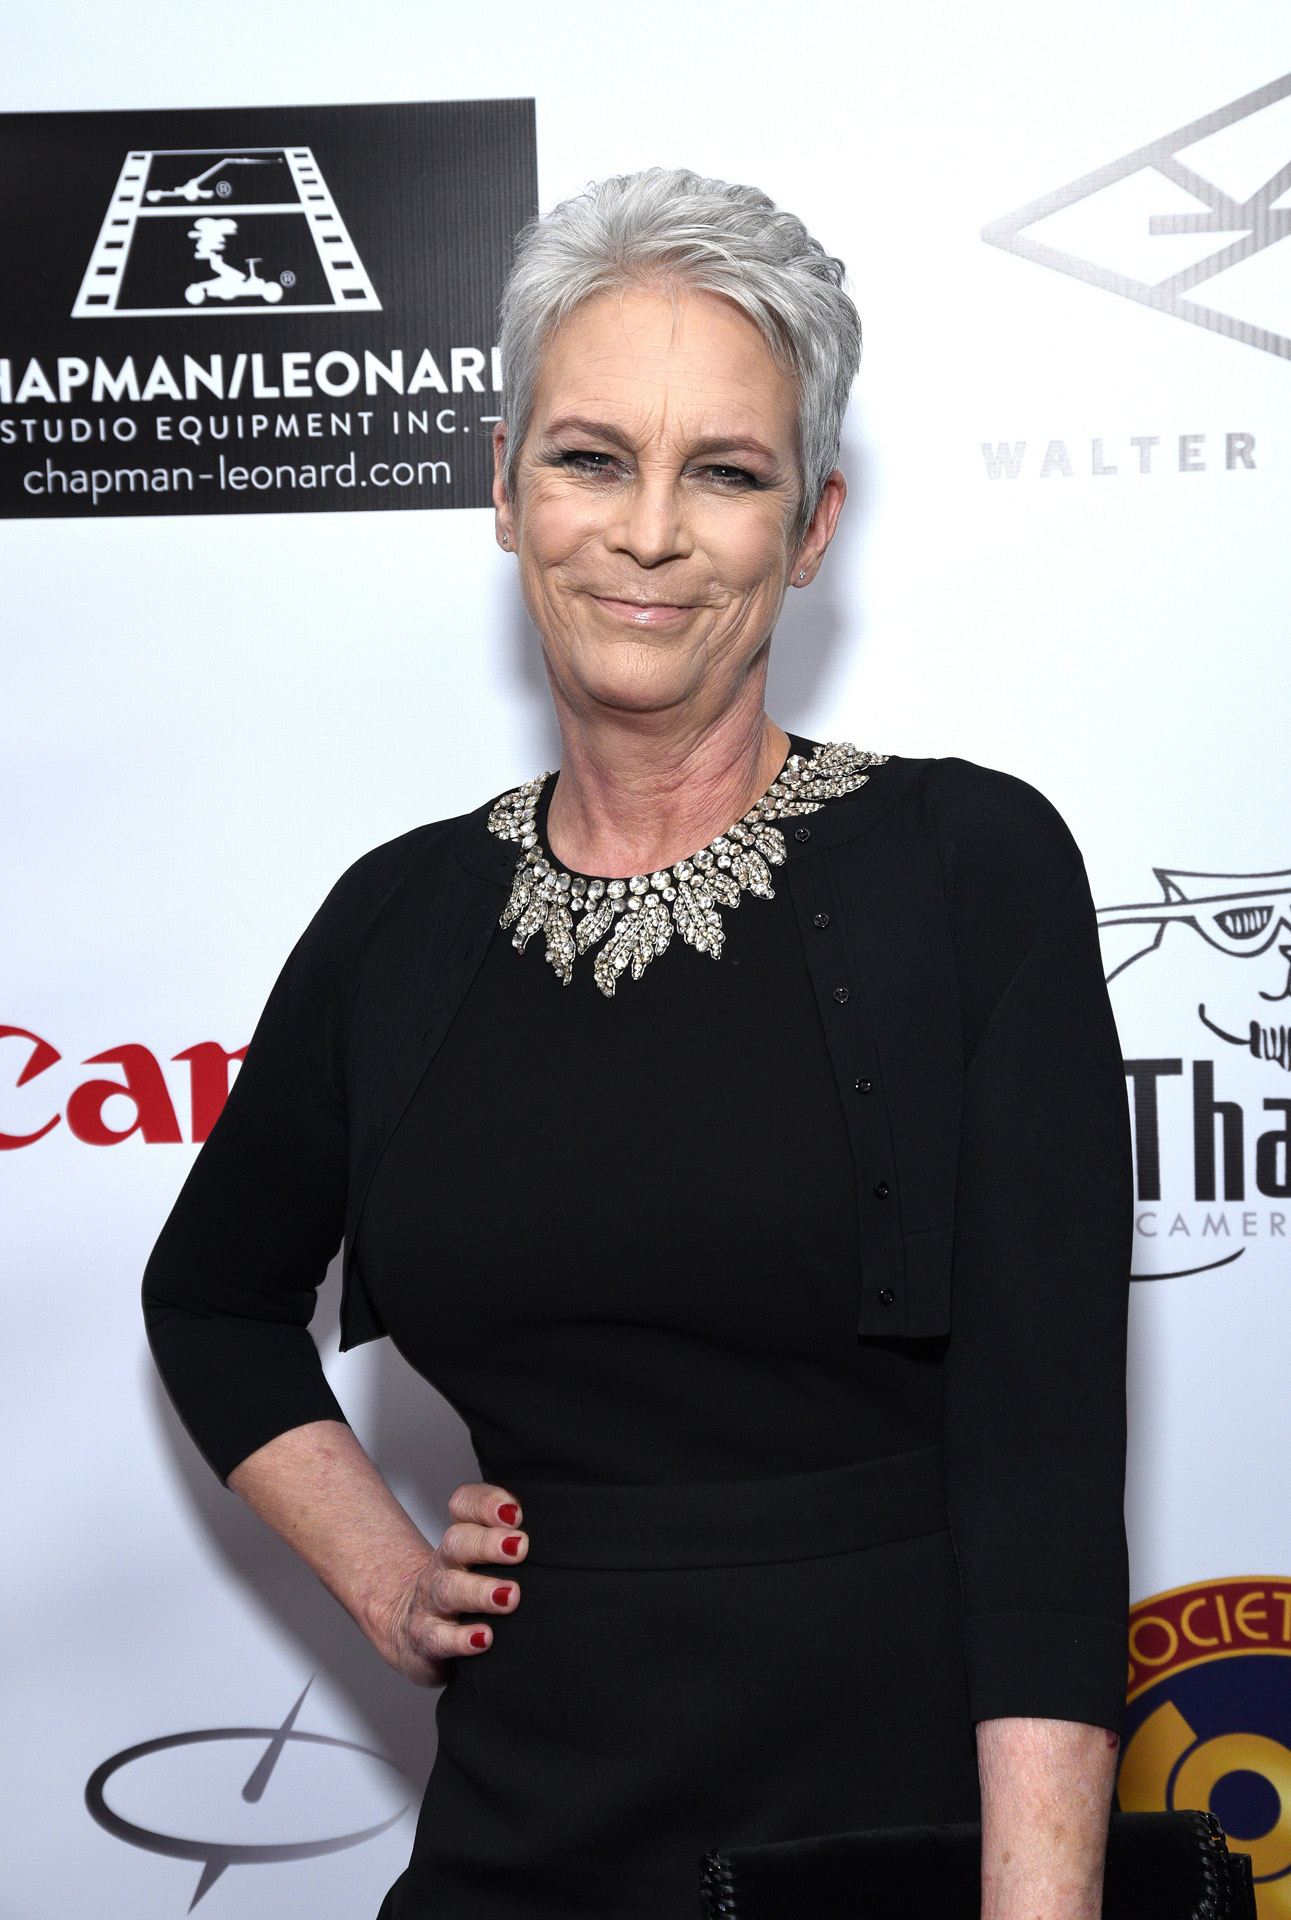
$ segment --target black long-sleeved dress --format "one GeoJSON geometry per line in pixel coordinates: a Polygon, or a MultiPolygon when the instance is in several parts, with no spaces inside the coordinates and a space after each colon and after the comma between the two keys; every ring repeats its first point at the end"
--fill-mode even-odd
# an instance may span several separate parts
{"type": "Polygon", "coordinates": [[[380,848],[346,875],[287,964],[223,1114],[157,1244],[144,1287],[149,1330],[163,1378],[198,1443],[222,1475],[277,1433],[314,1418],[341,1418],[307,1330],[313,1291],[345,1231],[347,1341],[386,1332],[467,1419],[485,1476],[520,1494],[532,1543],[519,1609],[440,1697],[438,1754],[410,1866],[382,1911],[391,1920],[694,1914],[699,1853],[715,1845],[974,1815],[973,1720],[1021,1713],[1118,1725],[1124,1684],[1123,1393],[1130,1194],[1124,1082],[1080,857],[1055,813],[1028,787],[963,763],[889,760],[862,790],[793,825],[773,900],[745,896],[717,962],[678,943],[608,1000],[581,961],[563,988],[535,945],[519,955],[498,922],[516,852],[489,836],[486,810],[380,848]]]}

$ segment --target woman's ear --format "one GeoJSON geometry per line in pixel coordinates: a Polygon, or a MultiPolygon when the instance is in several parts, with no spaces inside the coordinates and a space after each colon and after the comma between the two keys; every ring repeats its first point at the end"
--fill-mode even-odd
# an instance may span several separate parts
{"type": "Polygon", "coordinates": [[[847,491],[846,481],[840,470],[835,469],[826,480],[822,495],[797,554],[791,574],[791,585],[804,587],[816,576],[826,551],[834,536],[847,491]]]}
{"type": "Polygon", "coordinates": [[[507,491],[504,473],[507,440],[505,423],[497,423],[493,432],[494,475],[492,489],[492,496],[495,508],[495,530],[499,545],[511,552],[515,547],[514,517],[511,500],[507,491]]]}

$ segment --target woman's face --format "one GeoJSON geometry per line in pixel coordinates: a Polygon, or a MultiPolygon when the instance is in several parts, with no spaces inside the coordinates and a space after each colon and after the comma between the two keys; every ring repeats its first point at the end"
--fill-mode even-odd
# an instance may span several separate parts
{"type": "Polygon", "coordinates": [[[832,533],[845,488],[837,475],[804,542],[793,538],[800,493],[794,381],[776,363],[756,327],[731,302],[707,293],[631,289],[590,300],[556,331],[543,354],[529,430],[519,457],[513,500],[495,484],[499,536],[518,551],[525,602],[541,636],[556,690],[576,710],[663,711],[688,702],[715,713],[733,700],[752,669],[760,668],[790,577],[813,573],[832,533]]]}

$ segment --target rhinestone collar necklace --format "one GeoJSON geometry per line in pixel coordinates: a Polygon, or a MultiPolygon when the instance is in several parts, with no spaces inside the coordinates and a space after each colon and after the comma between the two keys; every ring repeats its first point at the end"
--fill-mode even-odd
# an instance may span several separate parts
{"type": "Polygon", "coordinates": [[[828,799],[852,793],[868,782],[869,769],[884,764],[888,756],[858,750],[848,742],[816,746],[809,758],[792,752],[769,789],[740,820],[695,854],[653,874],[606,880],[574,875],[545,855],[535,820],[549,771],[499,798],[488,818],[491,833],[521,847],[510,895],[499,925],[514,928],[512,943],[521,952],[536,933],[545,934],[545,958],[565,985],[570,983],[574,960],[601,942],[592,967],[597,988],[611,998],[625,969],[638,981],[648,964],[666,951],[675,932],[685,943],[718,960],[726,936],[718,907],[737,908],[745,892],[774,899],[770,869],[786,862],[786,840],[773,821],[818,811],[828,799]]]}

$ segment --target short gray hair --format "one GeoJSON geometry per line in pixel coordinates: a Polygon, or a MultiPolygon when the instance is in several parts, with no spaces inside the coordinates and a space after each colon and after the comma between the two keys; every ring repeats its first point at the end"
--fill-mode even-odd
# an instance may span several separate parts
{"type": "Polygon", "coordinates": [[[796,528],[805,532],[837,460],[844,414],[860,360],[860,320],[845,290],[843,263],[826,252],[798,219],[755,188],[704,178],[689,170],[653,168],[601,181],[532,222],[518,238],[516,257],[501,300],[500,348],[507,440],[503,473],[508,492],[513,494],[517,458],[529,425],[541,354],[553,331],[588,299],[626,286],[658,284],[719,294],[740,308],[757,326],[778,361],[793,371],[799,390],[799,455],[803,484],[796,528]]]}

